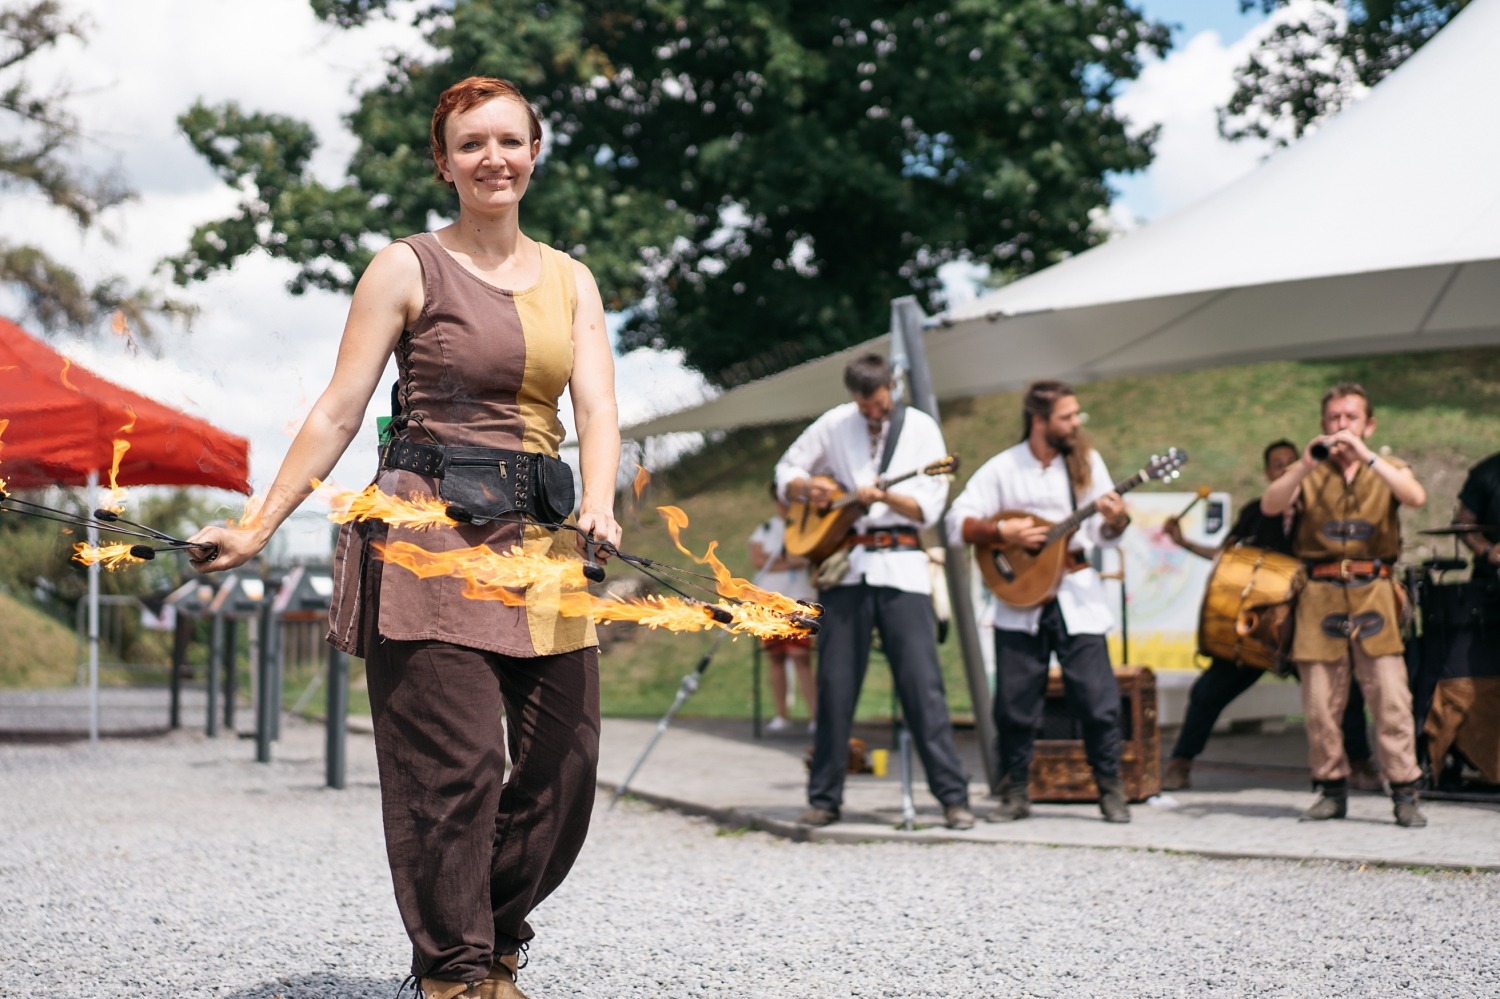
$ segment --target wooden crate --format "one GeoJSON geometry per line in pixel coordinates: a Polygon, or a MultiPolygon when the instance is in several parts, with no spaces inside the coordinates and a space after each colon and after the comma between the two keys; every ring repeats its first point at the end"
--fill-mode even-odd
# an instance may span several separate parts
{"type": "MultiPolygon", "coordinates": [[[[1099,795],[1086,757],[1079,724],[1068,712],[1060,670],[1049,671],[1043,720],[1029,774],[1029,791],[1034,802],[1096,801],[1099,795]]],[[[1127,799],[1135,803],[1160,793],[1161,759],[1155,676],[1149,667],[1121,666],[1114,671],[1121,690],[1123,736],[1121,774],[1127,799]]]]}

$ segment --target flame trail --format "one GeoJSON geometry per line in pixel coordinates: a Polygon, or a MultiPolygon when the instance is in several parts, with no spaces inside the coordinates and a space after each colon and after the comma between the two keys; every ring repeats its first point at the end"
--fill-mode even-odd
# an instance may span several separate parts
{"type": "MultiPolygon", "coordinates": [[[[129,492],[117,483],[119,468],[123,457],[131,446],[130,442],[121,438],[115,438],[113,442],[113,458],[109,476],[110,494],[102,504],[103,508],[115,513],[123,513],[123,504],[129,492]]],[[[118,429],[120,434],[127,434],[134,430],[137,418],[133,408],[127,406],[128,421],[118,429]]]]}
{"type": "Polygon", "coordinates": [[[114,334],[124,338],[128,350],[133,354],[138,351],[138,347],[131,332],[128,320],[123,310],[116,309],[111,319],[111,329],[114,334]]]}
{"type": "Polygon", "coordinates": [[[131,554],[132,545],[122,544],[113,544],[96,546],[81,542],[74,544],[73,560],[85,565],[100,564],[104,569],[112,571],[130,565],[143,563],[145,560],[131,554]]]}
{"type": "Polygon", "coordinates": [[[747,605],[725,608],[676,597],[651,596],[628,600],[595,596],[587,591],[581,563],[575,559],[527,553],[517,546],[502,554],[484,545],[443,552],[432,552],[410,542],[375,544],[376,552],[389,563],[400,566],[423,579],[452,576],[463,581],[465,598],[499,601],[509,606],[525,606],[531,598],[526,591],[541,590],[555,593],[558,612],[565,617],[589,617],[597,623],[627,622],[679,632],[703,631],[718,626],[737,634],[771,637],[809,634],[810,629],[771,610],[747,605]],[[717,622],[716,613],[730,616],[727,625],[717,622]]]}
{"type": "Polygon", "coordinates": [[[680,531],[690,523],[687,514],[676,506],[663,506],[656,508],[666,522],[668,533],[679,550],[699,564],[708,566],[716,577],[718,594],[727,598],[758,603],[778,613],[808,613],[808,607],[777,592],[761,589],[746,579],[736,577],[714,554],[718,541],[711,541],[702,558],[696,555],[684,546],[680,538],[680,531]]]}
{"type": "Polygon", "coordinates": [[[637,501],[639,501],[645,489],[649,484],[651,480],[651,476],[648,470],[642,465],[638,464],[636,473],[633,484],[634,495],[637,501]]]}
{"type": "MultiPolygon", "coordinates": [[[[10,419],[0,419],[0,438],[2,438],[9,425],[10,419]]],[[[0,440],[0,457],[3,457],[5,446],[3,440],[0,440]]],[[[6,487],[6,483],[4,479],[0,477],[0,491],[4,491],[6,487]]]]}
{"type": "Polygon", "coordinates": [[[415,497],[404,499],[386,494],[373,484],[358,493],[342,490],[324,489],[321,483],[314,481],[313,488],[324,495],[331,507],[329,518],[339,524],[355,521],[379,520],[391,525],[421,530],[459,523],[446,515],[447,503],[437,497],[415,497]]]}
{"type": "MultiPolygon", "coordinates": [[[[675,507],[660,507],[676,545],[696,562],[713,567],[720,595],[755,604],[716,605],[678,597],[652,596],[630,600],[595,596],[588,591],[581,560],[525,551],[520,546],[501,553],[485,545],[435,552],[407,540],[375,544],[379,556],[423,579],[451,577],[462,581],[464,598],[497,601],[517,607],[540,601],[555,605],[563,617],[589,617],[597,623],[626,622],[675,631],[701,631],[721,626],[733,633],[767,637],[807,635],[815,629],[804,622],[818,615],[818,610],[734,577],[713,554],[718,542],[711,542],[705,557],[699,558],[682,546],[679,531],[688,524],[687,515],[675,507]]],[[[315,480],[311,486],[331,503],[330,519],[339,523],[373,520],[417,530],[458,523],[446,515],[446,502],[432,497],[399,498],[385,493],[373,485],[359,492],[335,489],[315,480]]]]}
{"type": "Polygon", "coordinates": [[[75,392],[81,391],[69,381],[68,376],[72,363],[69,358],[64,357],[60,377],[61,384],[65,387],[75,392]]]}

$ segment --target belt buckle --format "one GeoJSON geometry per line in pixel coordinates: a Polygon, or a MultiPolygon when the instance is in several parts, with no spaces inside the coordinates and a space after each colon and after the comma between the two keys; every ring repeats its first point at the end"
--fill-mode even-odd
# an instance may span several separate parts
{"type": "Polygon", "coordinates": [[[872,532],[871,536],[872,546],[878,549],[884,549],[892,547],[893,543],[893,535],[888,532],[872,532]]]}
{"type": "Polygon", "coordinates": [[[1352,560],[1346,558],[1339,561],[1338,566],[1338,574],[1337,578],[1343,581],[1348,581],[1352,579],[1352,560]]]}

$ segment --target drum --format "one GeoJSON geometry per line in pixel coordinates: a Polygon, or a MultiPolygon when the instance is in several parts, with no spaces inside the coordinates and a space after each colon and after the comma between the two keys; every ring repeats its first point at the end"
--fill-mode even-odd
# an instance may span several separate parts
{"type": "Polygon", "coordinates": [[[1306,581],[1306,572],[1301,562],[1293,557],[1243,544],[1223,551],[1215,561],[1200,613],[1198,644],[1200,653],[1243,665],[1282,672],[1293,634],[1295,601],[1306,581]]]}

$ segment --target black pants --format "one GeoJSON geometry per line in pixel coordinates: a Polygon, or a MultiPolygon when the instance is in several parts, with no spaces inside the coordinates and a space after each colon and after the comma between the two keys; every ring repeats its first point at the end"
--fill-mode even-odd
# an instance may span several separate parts
{"type": "Polygon", "coordinates": [[[819,598],[824,608],[818,640],[817,694],[817,721],[807,797],[812,806],[835,809],[842,805],[850,733],[871,650],[873,630],[877,629],[890,666],[905,722],[912,735],[933,795],[944,805],[968,803],[968,781],[956,749],[936,647],[936,626],[929,595],[858,584],[821,590],[819,598]]]}
{"type": "Polygon", "coordinates": [[[999,775],[1020,786],[1026,786],[1037,732],[1042,722],[1048,666],[1054,652],[1060,662],[1069,712],[1081,723],[1087,760],[1096,778],[1118,778],[1122,748],[1121,693],[1110,663],[1106,641],[1103,635],[1069,635],[1055,599],[1043,608],[1037,634],[995,629],[996,683],[994,709],[999,751],[999,775]]]}
{"type": "Polygon", "coordinates": [[[435,641],[388,642],[372,635],[366,665],[380,778],[385,839],[397,904],[413,947],[412,975],[472,983],[486,977],[497,954],[513,953],[534,935],[527,915],[562,882],[584,844],[594,799],[599,737],[598,649],[533,658],[516,658],[435,641]],[[508,780],[503,772],[508,748],[512,765],[508,780]],[[507,721],[507,740],[502,741],[502,713],[507,721]]]}
{"type": "MultiPolygon", "coordinates": [[[[1192,759],[1202,752],[1221,713],[1232,701],[1256,683],[1268,672],[1258,668],[1242,666],[1215,657],[1208,668],[1196,679],[1191,687],[1186,714],[1171,756],[1192,759]]],[[[1343,739],[1346,755],[1352,761],[1368,761],[1371,757],[1364,698],[1356,680],[1351,683],[1351,690],[1342,721],[1343,739]]]]}

